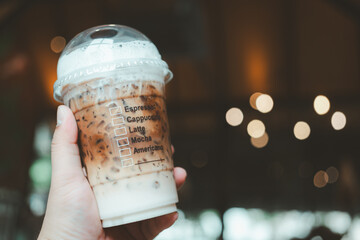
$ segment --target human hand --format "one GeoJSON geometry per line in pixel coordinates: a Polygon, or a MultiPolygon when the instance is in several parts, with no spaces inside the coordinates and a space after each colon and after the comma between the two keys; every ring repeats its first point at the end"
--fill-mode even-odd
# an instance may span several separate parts
{"type": "MultiPolygon", "coordinates": [[[[78,132],[76,122],[74,116],[69,108],[65,106],[59,106],[57,114],[58,123],[55,131],[51,148],[52,172],[52,177],[46,213],[38,240],[47,239],[56,240],[58,239],[75,240],[99,239],[103,240],[124,239],[152,239],[165,229],[169,227],[176,221],[178,214],[174,213],[142,221],[105,229],[102,228],[101,222],[95,198],[89,183],[84,174],[81,164],[77,139],[78,132]]],[[[181,168],[177,167],[173,169],[177,188],[179,188],[184,184],[186,176],[186,171],[181,168]]]]}

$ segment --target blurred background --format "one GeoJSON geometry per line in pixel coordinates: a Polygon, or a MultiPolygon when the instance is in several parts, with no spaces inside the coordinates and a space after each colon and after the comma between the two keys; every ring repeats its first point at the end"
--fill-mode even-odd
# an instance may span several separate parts
{"type": "Polygon", "coordinates": [[[151,1],[141,0],[65,0],[61,1],[27,0],[0,0],[0,124],[1,128],[0,149],[0,239],[35,239],[40,229],[45,210],[51,175],[50,145],[55,123],[57,103],[52,98],[53,84],[56,79],[56,64],[63,48],[76,34],[90,27],[111,23],[127,25],[140,30],[154,42],[176,77],[167,85],[167,100],[172,140],[176,149],[175,164],[188,170],[187,182],[180,192],[180,218],[174,226],[160,234],[156,239],[203,239],[286,240],[294,239],[329,240],[335,239],[350,240],[360,239],[360,72],[360,0],[155,0],[151,1]]]}

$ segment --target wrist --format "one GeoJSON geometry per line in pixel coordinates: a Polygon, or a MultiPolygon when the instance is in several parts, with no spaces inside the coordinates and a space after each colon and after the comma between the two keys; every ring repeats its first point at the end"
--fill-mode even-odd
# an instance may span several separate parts
{"type": "Polygon", "coordinates": [[[71,240],[75,239],[79,240],[78,238],[74,238],[71,236],[66,236],[67,231],[63,231],[59,230],[62,228],[60,226],[56,227],[57,226],[51,226],[51,224],[47,224],[46,216],[43,223],[43,224],[38,237],[37,240],[64,240],[62,239],[71,240]]]}
{"type": "Polygon", "coordinates": [[[80,239],[72,236],[65,236],[64,234],[60,234],[56,232],[53,232],[41,230],[39,235],[37,239],[38,240],[64,240],[62,239],[71,240],[78,240],[80,239]]]}

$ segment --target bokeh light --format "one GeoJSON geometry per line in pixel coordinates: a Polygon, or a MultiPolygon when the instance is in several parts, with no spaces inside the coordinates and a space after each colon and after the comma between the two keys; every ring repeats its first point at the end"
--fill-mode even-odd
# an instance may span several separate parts
{"type": "Polygon", "coordinates": [[[275,213],[274,216],[276,224],[274,228],[275,228],[275,233],[273,239],[289,240],[290,239],[307,239],[305,238],[311,230],[316,220],[314,214],[310,212],[302,212],[295,210],[291,210],[289,211],[284,211],[275,213]]]}
{"type": "Polygon", "coordinates": [[[255,120],[250,121],[247,127],[247,131],[250,136],[254,138],[258,138],[264,135],[265,131],[265,126],[263,122],[259,120],[255,119],[255,120]]]}
{"type": "Polygon", "coordinates": [[[316,187],[320,188],[325,187],[328,182],[329,178],[327,173],[325,171],[321,170],[317,172],[314,176],[313,182],[315,187],[316,187]]]}
{"type": "Polygon", "coordinates": [[[35,189],[48,189],[50,185],[51,175],[51,162],[50,157],[44,157],[36,160],[33,163],[30,167],[29,171],[29,175],[35,189]]]}
{"type": "Polygon", "coordinates": [[[202,212],[199,217],[199,221],[205,235],[210,239],[217,239],[221,235],[222,229],[222,224],[220,216],[217,210],[209,209],[202,212]]]}
{"type": "Polygon", "coordinates": [[[253,109],[258,110],[256,105],[256,101],[259,96],[263,94],[259,92],[256,92],[252,94],[249,100],[250,105],[253,109]]]}
{"type": "Polygon", "coordinates": [[[311,131],[310,127],[307,123],[303,121],[300,121],[295,124],[294,129],[293,131],[296,138],[300,140],[303,140],[309,137],[311,131]]]}
{"type": "Polygon", "coordinates": [[[56,53],[60,53],[64,48],[66,44],[66,41],[64,37],[60,36],[57,36],[53,38],[50,43],[50,47],[52,51],[56,53]]]}
{"type": "Polygon", "coordinates": [[[317,236],[312,237],[310,240],[325,240],[319,235],[315,235],[317,236]]]}
{"type": "Polygon", "coordinates": [[[326,96],[322,95],[318,95],[314,100],[313,107],[314,105],[314,110],[315,110],[317,114],[322,115],[326,114],[329,111],[330,107],[330,102],[328,98],[326,96]]]}
{"type": "Polygon", "coordinates": [[[340,130],[344,128],[346,124],[346,115],[345,117],[344,113],[338,111],[336,112],[332,115],[331,120],[332,127],[336,130],[340,130]]]}
{"type": "Polygon", "coordinates": [[[360,220],[359,215],[358,215],[354,217],[350,228],[347,235],[349,238],[344,239],[344,240],[348,239],[346,240],[354,240],[358,238],[359,235],[360,237],[360,220]]]}
{"type": "Polygon", "coordinates": [[[325,218],[324,225],[330,229],[334,232],[339,234],[343,234],[347,232],[349,229],[351,225],[351,217],[348,212],[332,211],[325,215],[325,218]]]}
{"type": "Polygon", "coordinates": [[[46,206],[46,197],[41,194],[37,193],[33,193],[29,195],[28,199],[29,207],[32,213],[36,216],[41,216],[45,214],[46,206]]]}
{"type": "Polygon", "coordinates": [[[250,140],[251,144],[256,148],[262,148],[266,146],[269,140],[268,134],[265,132],[261,137],[257,138],[255,138],[251,137],[250,140]]]}
{"type": "Polygon", "coordinates": [[[230,108],[226,113],[226,120],[229,125],[233,126],[237,126],[241,124],[243,120],[243,115],[242,111],[238,108],[233,107],[235,108],[230,108]]]}
{"type": "Polygon", "coordinates": [[[253,232],[251,229],[251,218],[247,210],[242,208],[230,208],[225,212],[223,217],[224,223],[224,238],[227,239],[245,239],[253,232]]]}
{"type": "Polygon", "coordinates": [[[266,94],[261,94],[261,95],[257,97],[256,102],[256,106],[259,111],[263,113],[267,113],[271,111],[273,107],[274,103],[273,100],[270,95],[266,94]]]}
{"type": "Polygon", "coordinates": [[[38,156],[50,156],[50,149],[52,137],[51,127],[50,129],[49,123],[45,122],[40,122],[36,127],[35,131],[34,140],[34,147],[35,151],[38,156]]]}
{"type": "Polygon", "coordinates": [[[334,183],[338,180],[339,174],[338,170],[334,167],[333,166],[329,167],[326,171],[327,174],[329,179],[328,182],[329,183],[334,183]]]}

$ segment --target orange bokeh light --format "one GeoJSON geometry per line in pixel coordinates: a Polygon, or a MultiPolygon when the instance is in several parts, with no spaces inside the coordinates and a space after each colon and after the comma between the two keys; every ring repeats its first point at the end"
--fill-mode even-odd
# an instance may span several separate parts
{"type": "Polygon", "coordinates": [[[268,67],[268,63],[266,53],[264,47],[260,44],[252,43],[247,49],[245,53],[245,61],[246,67],[245,69],[249,87],[253,91],[263,91],[267,90],[268,67]]]}

